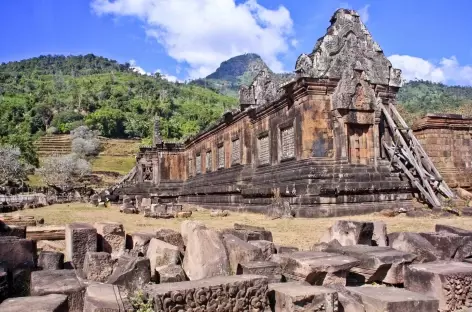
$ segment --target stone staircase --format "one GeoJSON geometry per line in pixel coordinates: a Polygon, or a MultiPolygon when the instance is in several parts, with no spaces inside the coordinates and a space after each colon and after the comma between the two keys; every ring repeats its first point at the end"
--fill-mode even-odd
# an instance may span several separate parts
{"type": "Polygon", "coordinates": [[[37,149],[37,153],[39,157],[45,157],[53,155],[53,154],[64,155],[71,153],[71,139],[70,135],[45,135],[35,142],[35,145],[37,149]]]}

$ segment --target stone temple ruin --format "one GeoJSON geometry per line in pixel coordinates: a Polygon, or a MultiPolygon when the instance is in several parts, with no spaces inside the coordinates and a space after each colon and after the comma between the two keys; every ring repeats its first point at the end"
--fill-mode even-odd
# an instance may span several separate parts
{"type": "Polygon", "coordinates": [[[338,220],[327,231],[320,241],[307,250],[301,251],[294,247],[275,245],[271,232],[261,227],[239,224],[218,231],[208,228],[201,221],[182,221],[180,231],[162,228],[149,232],[125,233],[123,225],[115,222],[79,223],[67,224],[65,230],[65,254],[58,251],[37,251],[36,240],[24,238],[26,231],[19,228],[6,234],[0,230],[0,311],[5,312],[174,312],[178,311],[199,312],[397,312],[472,312],[472,231],[446,225],[437,224],[434,232],[388,232],[384,221],[370,222],[338,220]]]}
{"type": "Polygon", "coordinates": [[[410,129],[395,109],[395,97],[401,86],[401,72],[393,67],[355,12],[350,10],[338,10],[333,16],[326,35],[319,39],[310,54],[302,54],[296,62],[294,78],[286,81],[267,71],[261,71],[250,85],[240,88],[240,108],[226,113],[215,125],[182,143],[166,143],[160,138],[158,121],[155,128],[154,146],[141,148],[137,156],[136,166],[114,190],[115,194],[140,195],[153,198],[154,203],[191,203],[210,208],[215,207],[242,211],[265,212],[274,201],[289,207],[291,214],[304,217],[351,215],[379,211],[392,205],[410,207],[414,195],[434,207],[440,207],[442,199],[453,198],[453,194],[410,129]]]}

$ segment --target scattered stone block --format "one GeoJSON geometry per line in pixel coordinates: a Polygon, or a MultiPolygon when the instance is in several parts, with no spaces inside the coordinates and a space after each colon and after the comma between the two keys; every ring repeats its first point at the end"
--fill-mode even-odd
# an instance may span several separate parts
{"type": "Polygon", "coordinates": [[[38,268],[44,270],[59,270],[64,269],[64,254],[60,252],[50,251],[43,251],[39,253],[38,262],[38,268]]]}
{"type": "Polygon", "coordinates": [[[84,308],[83,312],[119,312],[130,311],[126,309],[129,304],[126,299],[122,298],[119,288],[115,285],[105,284],[93,284],[88,286],[85,293],[84,304],[84,308]]]}
{"type": "Polygon", "coordinates": [[[282,267],[282,275],[289,281],[305,281],[313,285],[334,286],[345,286],[347,273],[350,269],[361,264],[358,259],[348,256],[331,253],[321,252],[312,252],[301,251],[297,252],[282,254],[277,254],[277,258],[272,258],[282,267]]]}
{"type": "Polygon", "coordinates": [[[299,251],[299,248],[291,246],[285,246],[275,245],[276,249],[276,253],[279,254],[286,253],[290,253],[299,251]]]}
{"type": "Polygon", "coordinates": [[[421,312],[429,312],[438,311],[439,304],[437,299],[400,288],[391,287],[367,286],[361,287],[346,287],[347,292],[363,304],[366,312],[375,312],[379,311],[386,312],[404,312],[408,311],[421,312]]]}
{"type": "Polygon", "coordinates": [[[108,278],[107,283],[116,285],[120,287],[120,291],[122,289],[125,295],[133,294],[136,290],[142,289],[144,285],[151,281],[151,272],[149,259],[144,257],[136,257],[125,254],[119,258],[114,266],[113,274],[108,278]]]}
{"type": "Polygon", "coordinates": [[[405,288],[411,291],[434,297],[439,300],[439,311],[456,311],[466,307],[472,307],[472,291],[471,287],[472,279],[472,264],[462,262],[439,261],[427,263],[409,265],[405,271],[405,288]]]}
{"type": "Polygon", "coordinates": [[[9,294],[9,287],[8,276],[7,272],[3,271],[2,267],[1,269],[0,267],[0,303],[7,298],[8,298],[9,294]]]}
{"type": "Polygon", "coordinates": [[[144,255],[146,254],[151,239],[156,237],[153,233],[137,232],[138,233],[127,234],[126,238],[127,244],[126,248],[136,250],[140,252],[144,255]]]}
{"type": "Polygon", "coordinates": [[[264,257],[261,249],[232,235],[224,235],[223,241],[225,245],[229,259],[231,270],[236,275],[239,263],[257,260],[261,261],[264,260],[264,257]]]}
{"type": "Polygon", "coordinates": [[[126,214],[137,214],[138,212],[138,210],[132,207],[124,207],[123,209],[122,207],[122,212],[126,214]]]}
{"type": "Polygon", "coordinates": [[[0,221],[0,237],[7,236],[9,236],[21,238],[25,239],[26,237],[26,226],[14,225],[8,225],[6,224],[2,221],[0,221]]]}
{"type": "Polygon", "coordinates": [[[161,213],[167,213],[166,206],[165,204],[152,204],[151,207],[151,212],[154,213],[158,214],[161,213]]]}
{"type": "Polygon", "coordinates": [[[185,249],[185,246],[182,234],[172,229],[161,228],[155,231],[155,238],[156,238],[163,241],[178,247],[181,251],[183,253],[185,249]]]}
{"type": "Polygon", "coordinates": [[[435,261],[440,259],[440,254],[431,243],[418,233],[406,232],[395,232],[388,235],[389,246],[397,250],[409,253],[413,253],[417,256],[413,263],[419,263],[435,261]]]}
{"type": "MultiPolygon", "coordinates": [[[[245,231],[254,232],[259,233],[257,234],[261,237],[260,240],[262,240],[273,241],[273,237],[271,232],[262,227],[255,226],[244,224],[240,224],[236,223],[235,222],[234,227],[235,230],[245,232],[245,231]]],[[[247,241],[251,240],[255,240],[253,239],[248,239],[247,241]]]]}
{"type": "Polygon", "coordinates": [[[448,225],[436,224],[435,227],[435,231],[438,232],[442,232],[459,235],[462,236],[472,236],[472,231],[467,230],[460,228],[448,225]]]}
{"type": "Polygon", "coordinates": [[[376,282],[381,282],[391,284],[402,284],[404,281],[404,270],[405,266],[411,263],[416,257],[415,255],[396,250],[389,247],[384,247],[361,245],[356,245],[352,246],[328,247],[326,251],[350,256],[358,259],[361,263],[350,269],[349,276],[355,279],[362,284],[376,282]]]}
{"type": "Polygon", "coordinates": [[[434,246],[439,255],[439,260],[447,260],[454,259],[460,261],[471,256],[472,256],[472,236],[461,236],[456,234],[444,232],[432,232],[430,233],[417,233],[428,241],[434,246]]]}
{"type": "Polygon", "coordinates": [[[315,286],[309,286],[294,282],[288,283],[277,283],[268,285],[269,293],[269,300],[274,312],[292,312],[313,311],[338,312],[338,299],[337,293],[335,290],[323,287],[315,286]]]}
{"type": "Polygon", "coordinates": [[[281,268],[277,263],[270,261],[250,261],[248,262],[240,263],[237,270],[238,275],[244,274],[249,275],[259,275],[268,277],[268,283],[278,283],[282,281],[281,268]]]}
{"type": "Polygon", "coordinates": [[[69,311],[72,312],[83,312],[83,303],[85,288],[86,286],[80,282],[76,275],[75,270],[50,270],[48,271],[36,271],[31,273],[31,296],[41,296],[53,294],[60,294],[67,295],[69,311]]]}
{"type": "Polygon", "coordinates": [[[388,246],[388,242],[387,227],[384,221],[375,221],[373,222],[373,226],[372,245],[374,246],[378,246],[383,247],[388,246]]]}
{"type": "Polygon", "coordinates": [[[192,216],[192,212],[190,211],[178,211],[180,212],[176,212],[174,215],[175,218],[190,218],[192,216]]]}
{"type": "Polygon", "coordinates": [[[161,266],[156,268],[156,283],[167,283],[182,282],[187,280],[185,273],[183,269],[180,265],[175,264],[171,264],[169,265],[161,266]]]}
{"type": "Polygon", "coordinates": [[[161,284],[149,284],[144,287],[143,292],[147,297],[152,298],[155,304],[155,311],[190,311],[196,307],[203,311],[213,311],[217,306],[224,307],[224,311],[265,311],[268,307],[268,302],[266,297],[267,287],[267,278],[262,276],[248,275],[239,275],[235,276],[219,276],[201,280],[161,284]]]}
{"type": "Polygon", "coordinates": [[[69,312],[67,296],[59,294],[50,294],[43,296],[38,296],[18,297],[5,300],[0,306],[0,311],[5,312],[23,312],[27,311],[42,312],[69,312]]]}
{"type": "Polygon", "coordinates": [[[97,250],[97,231],[92,225],[85,223],[71,223],[66,225],[65,231],[66,249],[66,256],[71,262],[76,269],[82,269],[85,257],[85,255],[88,251],[92,251],[92,252],[97,250]]]}
{"type": "Polygon", "coordinates": [[[97,235],[98,251],[110,253],[116,256],[120,255],[125,249],[125,232],[122,224],[115,222],[99,222],[94,224],[97,231],[97,235]]]}
{"type": "Polygon", "coordinates": [[[262,240],[254,240],[252,241],[247,241],[252,245],[253,245],[258,248],[262,251],[263,259],[264,260],[269,260],[272,255],[276,253],[276,248],[274,243],[270,241],[262,240]]]}
{"type": "Polygon", "coordinates": [[[350,295],[343,289],[343,291],[339,291],[338,294],[338,307],[340,312],[366,312],[366,311],[363,304],[354,297],[350,295]]]}
{"type": "Polygon", "coordinates": [[[227,210],[216,209],[212,209],[210,212],[210,217],[225,217],[229,215],[229,211],[227,210]]]}
{"type": "Polygon", "coordinates": [[[149,209],[144,209],[143,212],[143,216],[146,218],[157,218],[158,216],[158,214],[153,212],[149,209]]]}
{"type": "Polygon", "coordinates": [[[146,257],[150,260],[151,276],[151,280],[156,280],[156,267],[172,264],[179,264],[181,261],[181,255],[180,251],[178,247],[170,244],[158,239],[154,238],[151,240],[147,250],[146,257]]]}
{"type": "Polygon", "coordinates": [[[195,229],[199,228],[202,229],[206,229],[206,227],[202,222],[196,221],[190,221],[186,220],[181,223],[181,235],[185,246],[187,245],[187,241],[190,233],[192,233],[195,229]]]}
{"type": "Polygon", "coordinates": [[[332,240],[336,240],[343,246],[357,245],[359,244],[368,245],[372,245],[372,241],[374,226],[373,222],[362,222],[343,220],[338,220],[329,228],[325,234],[320,240],[320,242],[330,243],[332,240]]]}
{"type": "Polygon", "coordinates": [[[150,198],[142,198],[140,205],[141,206],[137,208],[144,209],[151,208],[152,203],[152,199],[150,198]]]}
{"type": "Polygon", "coordinates": [[[191,222],[184,229],[184,225],[182,233],[187,233],[182,237],[187,237],[187,241],[183,265],[184,270],[187,276],[191,281],[201,279],[222,275],[230,275],[230,268],[229,259],[224,245],[220,237],[215,231],[202,227],[201,224],[191,222]]]}
{"type": "Polygon", "coordinates": [[[109,253],[105,252],[87,252],[86,255],[83,268],[83,272],[87,280],[95,281],[100,282],[105,282],[111,274],[113,270],[113,266],[114,262],[113,262],[109,253]]]}
{"type": "Polygon", "coordinates": [[[0,266],[6,269],[11,270],[18,268],[35,268],[36,266],[37,258],[36,254],[37,250],[36,246],[36,242],[31,240],[25,239],[20,239],[16,237],[0,237],[0,266]]]}

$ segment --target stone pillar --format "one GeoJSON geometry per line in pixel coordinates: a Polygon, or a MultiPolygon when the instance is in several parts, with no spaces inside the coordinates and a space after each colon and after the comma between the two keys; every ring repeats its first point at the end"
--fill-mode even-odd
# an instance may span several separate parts
{"type": "Polygon", "coordinates": [[[97,251],[97,231],[92,225],[85,223],[72,223],[66,225],[65,231],[66,249],[66,253],[67,257],[71,262],[75,269],[82,269],[85,258],[86,251],[97,251]]]}

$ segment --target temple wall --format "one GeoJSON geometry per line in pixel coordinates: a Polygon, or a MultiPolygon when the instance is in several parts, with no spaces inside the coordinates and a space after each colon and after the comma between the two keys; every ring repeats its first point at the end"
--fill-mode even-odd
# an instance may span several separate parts
{"type": "Polygon", "coordinates": [[[461,187],[472,191],[472,118],[467,118],[460,115],[445,115],[429,114],[413,125],[414,134],[420,142],[438,170],[446,181],[450,187],[461,187]]]}

